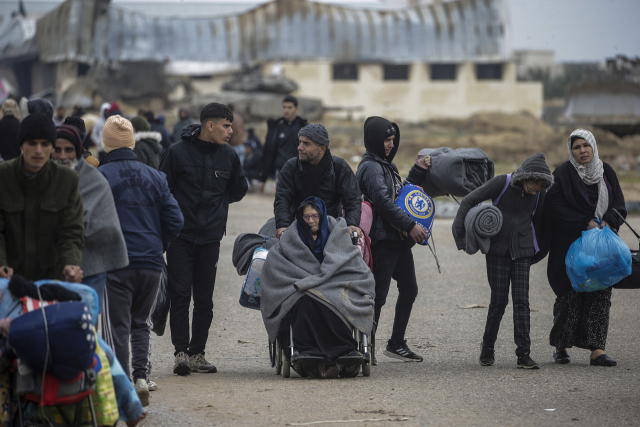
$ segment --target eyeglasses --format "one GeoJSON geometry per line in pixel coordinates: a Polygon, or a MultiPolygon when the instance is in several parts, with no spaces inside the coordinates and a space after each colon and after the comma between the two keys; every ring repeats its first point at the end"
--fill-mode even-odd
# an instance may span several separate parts
{"type": "Polygon", "coordinates": [[[302,216],[305,221],[310,221],[308,220],[312,219],[315,221],[317,221],[320,217],[320,215],[318,214],[306,214],[302,216]]]}

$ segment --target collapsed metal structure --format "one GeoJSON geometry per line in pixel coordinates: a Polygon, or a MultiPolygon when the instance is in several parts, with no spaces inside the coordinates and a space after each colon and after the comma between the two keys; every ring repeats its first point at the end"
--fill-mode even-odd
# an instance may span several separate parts
{"type": "Polygon", "coordinates": [[[160,18],[116,7],[107,0],[68,0],[37,22],[37,48],[42,62],[74,61],[86,63],[102,62],[169,61],[185,61],[247,65],[276,60],[305,60],[328,59],[336,61],[398,63],[422,62],[504,61],[511,57],[507,34],[506,0],[458,0],[391,11],[351,8],[302,0],[275,0],[240,14],[197,18],[160,18]]]}

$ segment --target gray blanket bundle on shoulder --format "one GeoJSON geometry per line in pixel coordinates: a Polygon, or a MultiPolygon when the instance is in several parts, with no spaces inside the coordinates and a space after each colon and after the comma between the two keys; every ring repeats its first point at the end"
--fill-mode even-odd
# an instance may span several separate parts
{"type": "Polygon", "coordinates": [[[371,334],[374,317],[374,306],[375,284],[372,272],[362,259],[360,249],[352,243],[345,220],[328,217],[330,234],[324,250],[324,262],[319,263],[307,246],[302,241],[298,233],[296,220],[283,234],[279,242],[271,248],[264,266],[261,281],[261,311],[264,323],[271,342],[275,340],[281,321],[303,295],[308,295],[325,304],[349,326],[354,327],[366,334],[371,334]]]}
{"type": "Polygon", "coordinates": [[[503,219],[502,213],[497,207],[487,204],[483,204],[470,209],[467,214],[464,221],[465,229],[466,246],[465,251],[469,254],[475,254],[479,249],[483,255],[489,252],[492,237],[498,234],[502,227],[503,219]]]}
{"type": "Polygon", "coordinates": [[[430,155],[432,159],[432,164],[425,178],[422,187],[429,196],[434,197],[449,195],[463,197],[493,178],[495,173],[493,161],[479,148],[460,148],[455,150],[445,147],[434,149],[421,149],[418,154],[430,155]]]}

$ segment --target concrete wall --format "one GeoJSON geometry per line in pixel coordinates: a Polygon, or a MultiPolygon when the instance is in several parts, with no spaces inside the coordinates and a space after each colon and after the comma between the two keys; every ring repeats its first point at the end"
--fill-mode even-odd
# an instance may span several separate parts
{"type": "MultiPolygon", "coordinates": [[[[469,62],[458,65],[456,81],[430,80],[429,64],[415,63],[410,66],[409,79],[405,81],[384,81],[382,64],[359,64],[358,80],[340,81],[333,80],[333,67],[330,61],[304,62],[282,62],[283,73],[298,83],[301,88],[293,95],[320,98],[327,107],[358,107],[363,109],[353,113],[353,117],[358,119],[373,115],[382,115],[388,118],[416,122],[438,117],[466,117],[478,112],[493,111],[512,113],[527,111],[537,117],[541,115],[543,104],[543,88],[540,82],[516,82],[516,65],[512,63],[504,64],[502,80],[477,80],[475,74],[475,64],[469,62]]],[[[264,70],[269,70],[272,64],[265,64],[264,70]]],[[[212,87],[217,85],[212,82],[206,86],[212,87]]]]}

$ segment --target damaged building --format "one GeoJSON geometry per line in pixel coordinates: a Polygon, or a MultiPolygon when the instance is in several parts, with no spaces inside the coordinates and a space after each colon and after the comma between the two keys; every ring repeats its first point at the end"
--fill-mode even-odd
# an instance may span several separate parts
{"type": "Polygon", "coordinates": [[[161,4],[139,3],[139,7],[125,7],[107,0],[67,0],[37,21],[35,34],[9,37],[6,28],[0,36],[0,66],[13,70],[22,94],[30,94],[51,87],[63,102],[95,103],[96,93],[103,99],[166,95],[177,77],[199,92],[217,92],[242,69],[259,66],[264,74],[285,75],[299,85],[294,95],[320,99],[326,107],[337,107],[361,116],[376,114],[409,121],[419,121],[439,116],[464,117],[480,111],[498,111],[508,113],[527,111],[537,116],[541,114],[543,99],[541,82],[517,82],[516,68],[509,45],[509,27],[506,0],[457,0],[446,2],[411,2],[413,6],[390,9],[368,7],[360,3],[340,5],[302,0],[278,0],[258,2],[247,10],[217,16],[216,7],[203,3],[198,17],[163,16],[159,11],[161,4]]]}

